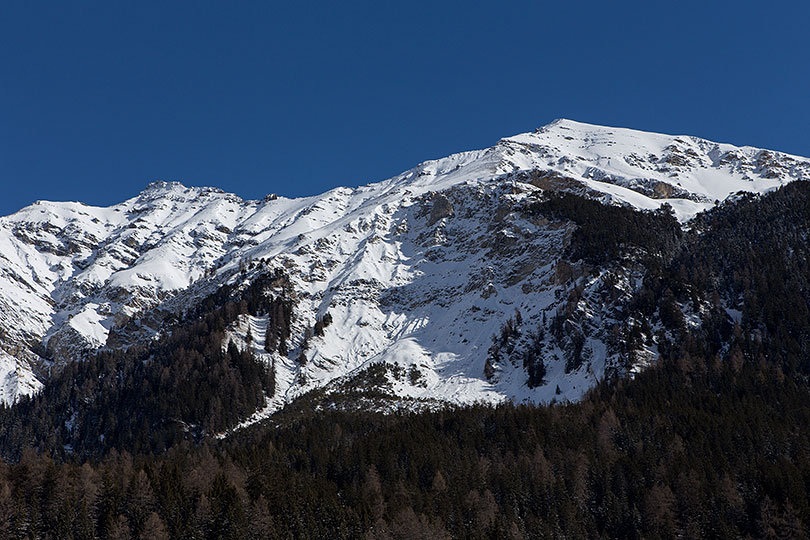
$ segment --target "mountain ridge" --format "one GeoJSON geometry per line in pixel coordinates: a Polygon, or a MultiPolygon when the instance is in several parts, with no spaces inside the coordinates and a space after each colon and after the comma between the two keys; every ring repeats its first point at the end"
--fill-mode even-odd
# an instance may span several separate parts
{"type": "MultiPolygon", "coordinates": [[[[37,390],[39,381],[50,371],[106,345],[111,330],[143,318],[166,302],[193,304],[204,290],[238,280],[246,261],[261,259],[288,270],[304,305],[294,324],[295,358],[257,355],[265,362],[277,361],[281,406],[290,399],[380,361],[419,371],[426,386],[395,384],[398,394],[461,403],[476,401],[577,399],[617,361],[596,338],[585,344],[595,356],[583,371],[570,375],[559,362],[549,362],[548,385],[528,389],[519,369],[503,368],[496,382],[483,377],[491,338],[518,308],[528,322],[561,307],[559,297],[570,289],[560,278],[564,243],[573,228],[528,217],[523,209],[530,199],[544,193],[574,193],[609,203],[652,211],[667,203],[681,223],[740,191],[764,193],[793,180],[810,180],[810,160],[773,151],[715,143],[694,137],[653,134],[622,128],[609,128],[560,119],[538,130],[501,139],[492,147],[429,160],[385,181],[354,188],[335,188],[317,196],[294,199],[270,195],[261,200],[245,200],[216,188],[189,188],[175,182],[153,182],[137,196],[107,208],[41,201],[0,220],[0,328],[3,332],[2,400],[8,403],[37,390]],[[304,352],[305,332],[327,311],[337,322],[304,352]],[[308,358],[302,366],[296,361],[302,353],[308,358]]],[[[233,329],[232,337],[244,347],[244,328],[257,322],[252,319],[233,329]]],[[[628,293],[632,288],[632,270],[621,278],[628,293]]]]}

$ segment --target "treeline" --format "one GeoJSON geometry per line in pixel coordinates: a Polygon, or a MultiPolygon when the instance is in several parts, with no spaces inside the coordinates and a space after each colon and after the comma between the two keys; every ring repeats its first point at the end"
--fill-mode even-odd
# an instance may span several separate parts
{"type": "Polygon", "coordinates": [[[810,376],[810,237],[806,231],[810,219],[810,186],[805,182],[794,182],[764,196],[743,195],[735,201],[700,215],[694,221],[682,247],[667,266],[650,269],[631,307],[642,317],[658,318],[674,339],[662,339],[659,348],[664,356],[671,358],[694,358],[739,361],[744,357],[778,364],[789,376],[810,376]],[[685,324],[685,313],[691,313],[702,322],[697,328],[685,324]]]}
{"type": "Polygon", "coordinates": [[[627,382],[600,386],[582,404],[542,408],[501,406],[417,414],[321,413],[299,417],[279,416],[276,426],[255,427],[226,442],[195,447],[186,441],[155,457],[113,452],[97,463],[59,464],[47,456],[26,451],[19,463],[0,467],[0,537],[10,539],[35,538],[85,539],[130,538],[645,538],[805,538],[810,521],[810,429],[810,403],[807,386],[782,375],[776,366],[758,362],[681,364],[667,361],[627,382]]]}
{"type": "Polygon", "coordinates": [[[583,259],[594,265],[610,263],[630,254],[643,257],[642,263],[650,258],[672,253],[679,247],[682,235],[681,227],[668,204],[658,211],[641,211],[625,206],[606,205],[594,200],[567,193],[548,193],[544,199],[530,204],[524,211],[530,215],[541,215],[552,219],[573,221],[577,226],[572,237],[567,254],[572,261],[583,259]]]}
{"type": "MultiPolygon", "coordinates": [[[[633,351],[653,344],[653,326],[658,326],[656,347],[665,358],[762,358],[778,363],[789,374],[810,375],[810,237],[806,231],[810,218],[810,183],[794,181],[766,195],[739,195],[737,199],[697,216],[683,233],[669,208],[654,212],[640,212],[627,207],[609,206],[570,194],[552,194],[526,208],[529,214],[570,221],[577,225],[565,251],[572,262],[584,262],[586,268],[620,269],[627,262],[644,265],[643,285],[619,314],[626,322],[621,331],[620,348],[631,364],[633,351]],[[686,325],[689,316],[699,325],[686,325]]],[[[566,311],[559,311],[551,320],[550,335],[569,345],[566,370],[579,367],[582,336],[573,330],[577,326],[566,311]]],[[[537,381],[537,366],[542,365],[543,347],[531,347],[524,361],[529,382],[537,381]]],[[[582,293],[576,286],[569,295],[576,300],[582,293]]],[[[505,341],[494,335],[496,343],[505,341]]]]}
{"type": "MultiPolygon", "coordinates": [[[[594,200],[568,193],[545,192],[536,200],[523,207],[522,211],[526,216],[573,223],[575,227],[565,246],[564,259],[558,262],[557,278],[570,281],[566,302],[547,320],[544,314],[543,322],[522,335],[519,320],[516,325],[512,318],[504,322],[498,334],[494,336],[483,371],[488,380],[494,380],[500,364],[507,358],[515,367],[521,363],[527,374],[526,383],[531,389],[544,383],[549,346],[557,346],[565,356],[565,373],[579,369],[587,358],[585,347],[587,331],[577,313],[577,306],[584,293],[583,276],[597,275],[601,268],[616,272],[628,272],[627,267],[645,268],[646,272],[660,274],[687,243],[679,223],[668,205],[657,211],[641,211],[625,206],[606,205],[594,200]]],[[[638,326],[626,325],[623,329],[625,335],[615,340],[628,365],[632,365],[631,355],[641,346],[643,337],[638,326]]],[[[613,297],[614,310],[619,318],[627,320],[634,316],[629,307],[618,302],[613,297]]],[[[607,296],[614,294],[606,286],[607,296]]],[[[648,312],[642,319],[653,315],[648,312]]]]}
{"type": "Polygon", "coordinates": [[[42,391],[34,397],[24,398],[12,408],[0,407],[0,451],[5,458],[15,459],[25,446],[67,456],[74,454],[85,458],[104,454],[112,448],[125,449],[135,453],[161,452],[185,439],[199,440],[233,426],[263,405],[266,396],[272,396],[275,389],[274,370],[255,359],[248,349],[241,350],[232,343],[225,343],[226,328],[243,314],[269,315],[268,332],[284,338],[288,336],[292,307],[291,296],[285,295],[286,275],[276,272],[258,277],[244,291],[226,285],[188,312],[155,343],[123,349],[102,351],[88,361],[71,363],[46,383],[42,391]]]}
{"type": "Polygon", "coordinates": [[[763,356],[771,361],[779,361],[788,372],[810,375],[810,236],[807,231],[810,220],[810,187],[807,182],[794,182],[762,197],[744,196],[734,203],[701,216],[694,225],[694,234],[699,239],[690,250],[684,252],[673,271],[677,278],[684,280],[695,289],[705,291],[708,295],[740,310],[742,315],[738,332],[744,336],[744,352],[763,356]]]}

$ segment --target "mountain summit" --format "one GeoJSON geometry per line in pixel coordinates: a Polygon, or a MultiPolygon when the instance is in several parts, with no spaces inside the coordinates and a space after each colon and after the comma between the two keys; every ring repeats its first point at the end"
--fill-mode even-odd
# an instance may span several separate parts
{"type": "Polygon", "coordinates": [[[389,366],[383,377],[388,392],[412,403],[576,400],[609,372],[629,373],[657,357],[654,339],[635,347],[631,361],[610,333],[624,323],[620,309],[638,287],[642,270],[626,260],[595,268],[572,255],[569,245],[578,224],[535,210],[551,194],[568,194],[613,207],[647,211],[662,209],[682,224],[740,192],[765,193],[792,181],[810,179],[810,160],[774,151],[716,143],[690,136],[673,136],[592,125],[561,119],[535,131],[501,139],[494,146],[425,162],[388,180],[355,188],[338,187],[318,196],[294,199],[271,195],[255,202],[212,188],[190,188],[177,183],[155,182],[134,198],[108,208],[40,201],[0,220],[0,397],[5,404],[38,391],[49,375],[104,348],[117,349],[151,341],[169,331],[171,323],[225,285],[238,291],[270,271],[285,273],[293,307],[287,351],[267,350],[265,335],[269,314],[244,313],[229,327],[227,339],[274,369],[276,389],[254,419],[270,413],[313,388],[333,391],[377,365],[389,366]],[[524,360],[542,350],[542,365],[524,360]]]}

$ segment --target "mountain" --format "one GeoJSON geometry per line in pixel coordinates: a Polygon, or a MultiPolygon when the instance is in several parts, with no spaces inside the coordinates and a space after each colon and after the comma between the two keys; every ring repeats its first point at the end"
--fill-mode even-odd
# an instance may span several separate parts
{"type": "MultiPolygon", "coordinates": [[[[502,139],[493,147],[428,161],[385,181],[356,188],[336,188],[316,197],[293,199],[272,195],[250,202],[214,188],[188,188],[177,183],[155,182],[134,198],[108,208],[40,201],[0,221],[0,399],[7,404],[34,392],[68,365],[105,350],[121,350],[156,340],[170,332],[173,324],[225,286],[236,294],[270,272],[284,271],[292,312],[284,349],[265,344],[271,312],[242,312],[230,324],[223,347],[232,342],[274,370],[274,392],[246,423],[260,419],[313,390],[336,394],[364,381],[375,366],[386,366],[375,384],[408,406],[427,407],[440,403],[577,400],[598,381],[612,374],[631,375],[660,356],[664,328],[627,315],[650,265],[666,263],[666,252],[699,213],[740,197],[739,192],[764,194],[793,181],[810,179],[810,160],[773,151],[712,142],[689,136],[671,136],[558,120],[533,132],[502,139]],[[614,220],[591,238],[581,205],[573,209],[567,195],[598,204],[591,212],[614,220]],[[614,241],[617,249],[608,256],[593,251],[614,241]],[[646,229],[662,234],[634,241],[646,229]]],[[[678,307],[687,321],[696,321],[703,309],[699,302],[678,307]]],[[[739,306],[726,305],[729,321],[734,322],[739,306]]]]}
{"type": "MultiPolygon", "coordinates": [[[[651,213],[554,190],[505,193],[520,198],[510,208],[515,217],[560,232],[553,308],[534,321],[514,312],[502,322],[487,349],[483,376],[495,390],[508,378],[541,392],[557,373],[580,374],[599,357],[593,343],[605,343],[605,378],[575,404],[532,406],[507,404],[432,408],[438,401],[408,399],[399,388],[431,390],[423,369],[374,362],[299,396],[269,418],[254,423],[284,399],[284,358],[296,359],[300,378],[312,365],[313,352],[337,337],[333,332],[344,309],[330,305],[301,336],[300,323],[312,304],[303,300],[294,267],[284,268],[269,259],[244,259],[229,276],[212,274],[109,332],[105,348],[53,371],[38,393],[0,411],[0,538],[47,538],[807,538],[810,509],[805,487],[810,481],[810,417],[810,182],[793,182],[765,194],[739,194],[682,224],[667,207],[651,213]]],[[[429,220],[433,203],[420,218],[429,220]]]]}

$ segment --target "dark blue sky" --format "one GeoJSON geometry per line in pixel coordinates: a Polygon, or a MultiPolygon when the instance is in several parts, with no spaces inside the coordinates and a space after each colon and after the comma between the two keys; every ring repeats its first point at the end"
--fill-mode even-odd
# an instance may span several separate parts
{"type": "Polygon", "coordinates": [[[493,144],[500,137],[531,130],[558,117],[772,148],[802,155],[810,155],[810,48],[807,44],[809,9],[805,2],[452,2],[376,2],[362,2],[3,2],[0,14],[0,214],[8,214],[37,199],[74,200],[106,205],[131,197],[154,179],[178,180],[189,185],[213,185],[252,199],[270,192],[293,196],[314,194],[338,185],[357,185],[385,178],[427,159],[493,144]]]}

